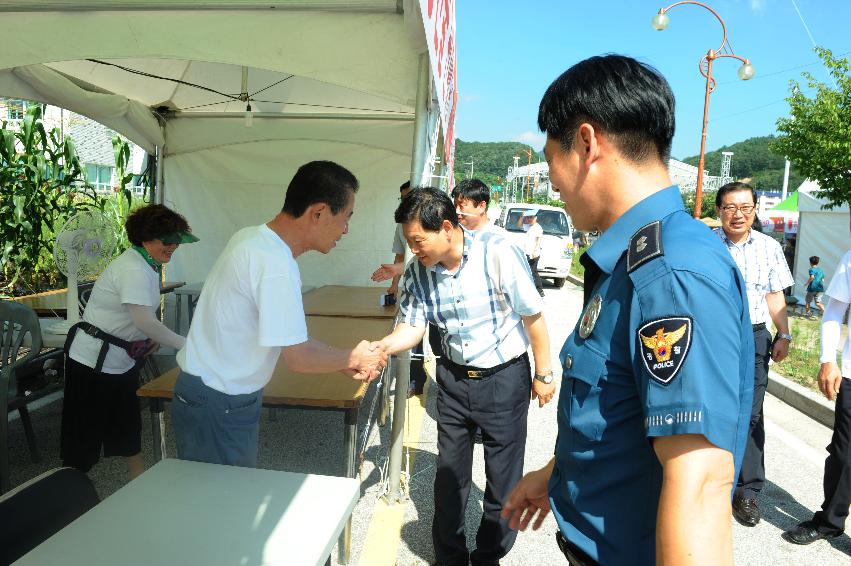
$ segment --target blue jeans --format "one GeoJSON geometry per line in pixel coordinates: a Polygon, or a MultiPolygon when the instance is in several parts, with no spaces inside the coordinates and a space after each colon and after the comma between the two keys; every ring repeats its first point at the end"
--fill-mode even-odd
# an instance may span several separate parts
{"type": "Polygon", "coordinates": [[[206,386],[199,376],[181,372],[175,386],[172,407],[172,423],[175,433],[178,456],[181,459],[246,467],[256,467],[257,462],[259,423],[262,404],[262,389],[253,393],[238,395],[228,395],[206,386]]]}

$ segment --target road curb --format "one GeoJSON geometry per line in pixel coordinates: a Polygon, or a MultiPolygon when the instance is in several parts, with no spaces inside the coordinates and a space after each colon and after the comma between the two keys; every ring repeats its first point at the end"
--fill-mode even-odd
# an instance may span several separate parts
{"type": "MultiPolygon", "coordinates": [[[[772,370],[769,370],[767,391],[782,401],[823,425],[832,429],[834,425],[835,404],[827,400],[820,395],[778,374],[772,370]]],[[[584,279],[570,273],[566,279],[576,285],[584,287],[584,279]]]]}
{"type": "Polygon", "coordinates": [[[767,391],[779,399],[825,426],[832,429],[834,425],[835,404],[829,401],[822,396],[778,374],[772,370],[769,370],[767,391]]]}

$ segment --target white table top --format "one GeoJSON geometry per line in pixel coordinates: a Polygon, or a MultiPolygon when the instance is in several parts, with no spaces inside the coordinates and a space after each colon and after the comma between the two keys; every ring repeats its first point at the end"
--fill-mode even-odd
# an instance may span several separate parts
{"type": "Polygon", "coordinates": [[[160,565],[250,566],[263,565],[324,565],[359,497],[359,483],[356,479],[235,467],[169,459],[157,464],[15,563],[19,565],[160,565]]]}

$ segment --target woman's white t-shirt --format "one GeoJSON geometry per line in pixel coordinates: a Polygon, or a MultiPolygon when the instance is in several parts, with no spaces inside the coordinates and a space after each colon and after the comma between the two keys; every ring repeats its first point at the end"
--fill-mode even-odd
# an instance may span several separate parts
{"type": "MultiPolygon", "coordinates": [[[[93,288],[82,319],[109,334],[127,341],[143,340],[147,338],[134,324],[130,313],[126,306],[130,304],[150,307],[155,310],[159,305],[160,293],[159,275],[144,259],[138,252],[130,248],[113,260],[98,278],[93,288]]],[[[94,368],[103,343],[95,338],[78,329],[68,355],[76,361],[90,367],[94,368]]],[[[102,369],[102,373],[115,374],[122,374],[133,368],[136,362],[120,347],[110,345],[102,369]]]]}

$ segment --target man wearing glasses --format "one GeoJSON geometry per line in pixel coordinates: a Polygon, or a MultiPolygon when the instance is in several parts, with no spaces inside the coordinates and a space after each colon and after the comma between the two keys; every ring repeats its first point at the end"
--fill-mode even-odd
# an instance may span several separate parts
{"type": "Polygon", "coordinates": [[[723,225],[715,230],[732,255],[746,282],[750,316],[753,327],[755,346],[754,392],[749,434],[745,455],[733,500],[733,514],[739,523],[751,527],[759,523],[761,516],[757,499],[765,481],[763,402],[767,384],[769,359],[779,362],[786,358],[792,338],[790,333],[783,289],[792,285],[793,280],[779,243],[769,236],[752,229],[755,216],[756,195],[752,186],[739,182],[732,182],[720,187],[716,197],[716,206],[723,225]],[[773,340],[766,326],[769,316],[777,330],[773,340]]]}

